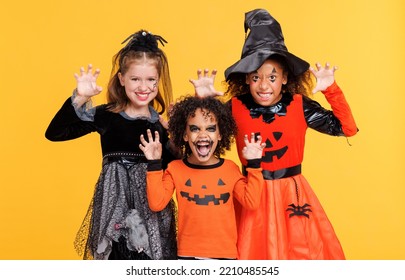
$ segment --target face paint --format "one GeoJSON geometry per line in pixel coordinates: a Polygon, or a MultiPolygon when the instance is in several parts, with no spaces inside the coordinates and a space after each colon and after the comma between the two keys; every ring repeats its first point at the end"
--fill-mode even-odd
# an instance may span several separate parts
{"type": "Polygon", "coordinates": [[[276,81],[276,76],[273,74],[277,74],[276,68],[273,68],[272,72],[270,72],[274,75],[270,75],[269,78],[270,82],[273,83],[276,81]]]}
{"type": "MultiPolygon", "coordinates": [[[[196,139],[195,141],[191,141],[191,143],[195,148],[195,149],[200,157],[207,157],[209,156],[211,151],[214,144],[214,141],[210,139],[206,139],[200,140],[202,139],[196,139]]],[[[203,129],[201,128],[200,128],[195,125],[191,125],[190,124],[189,129],[192,133],[201,133],[199,132],[203,129]]],[[[216,125],[210,125],[206,127],[206,131],[209,132],[215,133],[217,129],[216,125]]],[[[210,138],[209,134],[207,134],[207,137],[210,138]]]]}
{"type": "Polygon", "coordinates": [[[125,73],[126,74],[118,73],[121,85],[125,87],[125,91],[130,103],[134,105],[138,108],[142,107],[146,111],[150,102],[157,96],[158,90],[157,86],[158,78],[158,71],[155,65],[149,62],[141,63],[134,62],[130,64],[130,65],[125,73]]]}
{"type": "Polygon", "coordinates": [[[197,109],[194,116],[189,117],[187,123],[187,128],[184,137],[185,142],[187,142],[192,152],[188,159],[190,163],[202,165],[208,165],[216,163],[218,160],[214,155],[215,150],[217,146],[218,142],[221,138],[218,129],[216,119],[214,116],[201,109],[197,109]]]}
{"type": "Polygon", "coordinates": [[[157,79],[153,85],[153,89],[154,91],[157,86],[158,81],[157,79]]]}
{"type": "Polygon", "coordinates": [[[283,84],[287,81],[286,75],[278,62],[268,59],[263,64],[258,70],[247,75],[246,82],[249,86],[250,92],[255,102],[260,105],[265,106],[270,106],[276,104],[281,98],[281,92],[283,84]]]}

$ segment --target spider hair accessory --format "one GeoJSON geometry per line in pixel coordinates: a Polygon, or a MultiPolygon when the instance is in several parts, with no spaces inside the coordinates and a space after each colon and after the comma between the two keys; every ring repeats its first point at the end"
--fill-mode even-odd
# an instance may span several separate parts
{"type": "Polygon", "coordinates": [[[164,38],[159,35],[155,35],[145,30],[141,30],[137,32],[133,34],[132,34],[121,43],[123,44],[127,42],[128,42],[126,46],[123,49],[124,53],[125,52],[132,50],[137,51],[152,52],[156,52],[160,49],[158,47],[158,43],[159,41],[162,46],[167,42],[164,38]]]}

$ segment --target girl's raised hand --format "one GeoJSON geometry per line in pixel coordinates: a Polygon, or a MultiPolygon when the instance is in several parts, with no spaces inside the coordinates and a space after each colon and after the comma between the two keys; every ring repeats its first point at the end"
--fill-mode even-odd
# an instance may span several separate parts
{"type": "Polygon", "coordinates": [[[140,140],[141,144],[139,144],[139,148],[141,149],[145,156],[147,160],[154,160],[161,159],[162,153],[162,146],[159,140],[159,135],[158,131],[155,131],[155,137],[153,140],[152,135],[150,128],[147,131],[147,136],[149,141],[146,140],[143,134],[140,136],[140,140]]]}
{"type": "Polygon", "coordinates": [[[334,73],[338,68],[339,67],[335,66],[331,68],[329,63],[327,62],[324,67],[319,63],[315,64],[317,69],[316,70],[312,67],[308,68],[311,72],[316,78],[316,85],[312,92],[315,93],[319,91],[323,91],[325,90],[334,83],[335,78],[334,77],[334,73]]]}
{"type": "Polygon", "coordinates": [[[262,139],[260,135],[257,136],[257,140],[255,140],[255,134],[251,133],[250,141],[249,143],[248,135],[245,135],[244,138],[245,146],[242,150],[243,157],[247,160],[257,159],[261,159],[262,158],[263,150],[267,144],[263,143],[262,144],[262,139]]]}
{"type": "Polygon", "coordinates": [[[204,69],[204,72],[200,69],[197,70],[197,75],[198,79],[197,80],[191,79],[189,80],[193,85],[195,89],[195,93],[197,97],[202,98],[208,97],[211,96],[219,96],[223,95],[223,92],[216,91],[214,87],[215,75],[216,77],[217,70],[212,70],[211,75],[211,76],[208,75],[209,71],[208,69],[204,69]]]}
{"type": "Polygon", "coordinates": [[[102,87],[97,85],[96,81],[100,73],[100,69],[96,69],[93,74],[93,68],[91,64],[89,64],[86,72],[83,66],[80,69],[80,74],[79,76],[76,72],[74,75],[77,82],[77,95],[83,97],[89,98],[98,94],[102,91],[102,87]]]}

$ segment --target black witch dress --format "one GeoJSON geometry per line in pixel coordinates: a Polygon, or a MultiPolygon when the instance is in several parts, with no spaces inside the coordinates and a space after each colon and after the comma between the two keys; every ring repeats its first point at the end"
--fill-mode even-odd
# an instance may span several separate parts
{"type": "Polygon", "coordinates": [[[114,113],[107,110],[107,105],[102,105],[88,109],[84,105],[80,108],[75,108],[72,104],[72,96],[63,105],[53,118],[45,134],[46,138],[52,141],[64,141],[78,138],[92,132],[99,132],[103,157],[101,173],[95,187],[94,195],[82,224],[77,234],[74,244],[77,251],[85,259],[177,259],[175,209],[175,204],[172,200],[165,209],[159,212],[150,211],[146,195],[146,181],[147,161],[139,147],[141,134],[146,134],[146,130],[158,131],[163,148],[162,158],[165,166],[175,157],[168,150],[168,135],[166,130],[159,121],[159,114],[150,106],[151,118],[131,118],[123,112],[119,113],[114,113]]]}

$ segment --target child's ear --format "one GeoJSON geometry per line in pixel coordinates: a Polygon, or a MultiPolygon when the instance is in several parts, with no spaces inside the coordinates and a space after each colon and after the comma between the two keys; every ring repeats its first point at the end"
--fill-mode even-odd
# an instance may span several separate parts
{"type": "Polygon", "coordinates": [[[282,84],[285,85],[287,84],[288,80],[288,74],[286,73],[283,74],[283,79],[282,84]]]}
{"type": "Polygon", "coordinates": [[[245,82],[246,84],[250,84],[249,77],[249,76],[247,73],[245,76],[245,82]]]}
{"type": "Polygon", "coordinates": [[[118,76],[121,86],[124,86],[124,80],[122,75],[121,72],[118,72],[118,76]]]}

